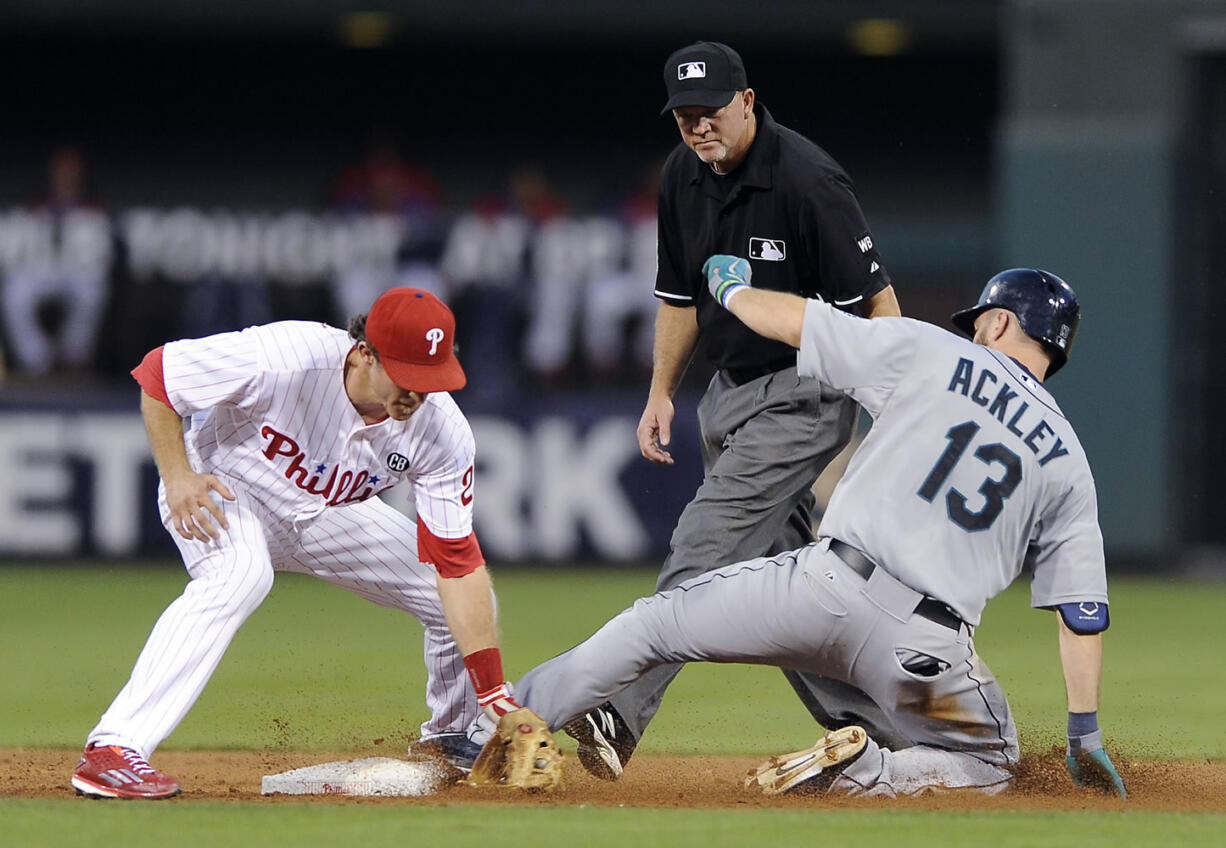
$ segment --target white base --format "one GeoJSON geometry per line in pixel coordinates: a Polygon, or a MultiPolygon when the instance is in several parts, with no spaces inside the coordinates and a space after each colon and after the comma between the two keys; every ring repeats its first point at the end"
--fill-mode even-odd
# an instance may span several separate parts
{"type": "Polygon", "coordinates": [[[314,795],[329,794],[396,797],[433,795],[455,781],[456,772],[444,765],[432,762],[410,761],[381,757],[318,764],[263,777],[260,794],[314,795]]]}

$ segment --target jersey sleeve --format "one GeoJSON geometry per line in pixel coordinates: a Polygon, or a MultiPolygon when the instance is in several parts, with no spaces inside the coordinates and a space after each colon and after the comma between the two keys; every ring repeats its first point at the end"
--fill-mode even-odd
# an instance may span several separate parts
{"type": "Polygon", "coordinates": [[[1108,602],[1103,541],[1098,521],[1095,489],[1088,470],[1076,478],[1064,496],[1047,507],[1041,515],[1037,533],[1028,550],[1027,561],[1033,572],[1031,583],[1031,605],[1037,608],[1045,608],[1071,602],[1108,602]]]}
{"type": "Polygon", "coordinates": [[[821,177],[806,194],[801,206],[801,231],[806,253],[816,261],[820,291],[804,292],[809,296],[817,294],[841,307],[850,306],[870,297],[890,285],[890,278],[885,268],[849,178],[839,172],[821,177]]]}
{"type": "Polygon", "coordinates": [[[256,402],[261,372],[259,346],[255,334],[258,328],[250,328],[242,331],[222,333],[202,338],[177,341],[166,344],[162,352],[163,375],[166,393],[171,405],[180,415],[185,416],[217,406],[230,406],[249,408],[256,402]]]}
{"type": "Polygon", "coordinates": [[[421,452],[414,464],[422,470],[413,480],[415,506],[418,522],[419,560],[433,564],[445,577],[465,574],[484,563],[473,529],[473,503],[475,491],[475,444],[471,429],[462,414],[449,402],[440,406],[429,422],[416,436],[421,452]]]}
{"type": "Polygon", "coordinates": [[[822,301],[808,300],[805,307],[798,359],[798,371],[803,376],[813,377],[832,387],[846,392],[875,417],[887,402],[901,379],[913,366],[926,329],[940,331],[912,319],[889,317],[867,319],[841,311],[822,301]]]}
{"type": "Polygon", "coordinates": [[[671,169],[666,166],[661,178],[658,201],[657,234],[657,274],[654,294],[658,298],[673,305],[685,307],[696,305],[693,277],[696,272],[687,275],[681,261],[682,238],[671,202],[673,193],[668,187],[672,180],[671,169]]]}
{"type": "Polygon", "coordinates": [[[416,478],[414,495],[417,515],[434,536],[444,539],[460,538],[472,532],[472,503],[474,491],[474,467],[471,455],[466,459],[458,457],[444,467],[416,478]]]}

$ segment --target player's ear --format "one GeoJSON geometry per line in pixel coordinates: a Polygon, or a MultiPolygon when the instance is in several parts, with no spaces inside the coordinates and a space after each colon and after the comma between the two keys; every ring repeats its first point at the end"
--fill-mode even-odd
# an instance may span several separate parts
{"type": "Polygon", "coordinates": [[[1020,326],[1017,316],[1012,312],[1006,309],[998,309],[992,317],[992,330],[991,335],[994,340],[998,340],[1006,336],[1011,332],[1017,332],[1025,335],[1020,326]]]}
{"type": "Polygon", "coordinates": [[[744,113],[744,117],[747,119],[753,110],[755,95],[752,88],[746,88],[742,93],[742,101],[744,113]]]}

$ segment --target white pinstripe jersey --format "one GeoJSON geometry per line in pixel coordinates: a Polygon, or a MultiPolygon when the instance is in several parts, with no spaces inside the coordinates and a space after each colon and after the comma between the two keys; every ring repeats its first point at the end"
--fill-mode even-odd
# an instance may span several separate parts
{"type": "Polygon", "coordinates": [[[1085,454],[1071,426],[1045,387],[1010,357],[928,324],[905,318],[859,319],[812,300],[806,304],[798,365],[800,372],[847,392],[873,416],[874,423],[835,490],[821,524],[821,533],[858,547],[908,586],[948,603],[969,623],[977,624],[986,601],[1006,588],[1028,566],[1032,568],[1031,601],[1036,608],[1081,601],[1107,602],[1104,554],[1093,480],[1085,454]]]}
{"type": "Polygon", "coordinates": [[[164,384],[172,405],[180,415],[193,417],[186,441],[193,468],[245,486],[273,515],[294,523],[310,520],[325,509],[362,501],[406,479],[412,480],[418,518],[437,538],[461,539],[472,533],[474,441],[469,423],[448,393],[431,393],[408,419],[365,424],[349,399],[344,386],[344,363],[353,343],[345,330],[318,323],[286,321],[166,344],[163,349],[164,384]]]}

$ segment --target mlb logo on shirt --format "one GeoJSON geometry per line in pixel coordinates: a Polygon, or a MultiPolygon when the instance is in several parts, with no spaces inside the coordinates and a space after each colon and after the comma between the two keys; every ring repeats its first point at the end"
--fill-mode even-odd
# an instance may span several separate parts
{"type": "Polygon", "coordinates": [[[705,62],[698,61],[679,63],[677,71],[679,80],[706,78],[706,67],[705,62]]]}
{"type": "Polygon", "coordinates": [[[782,240],[765,238],[751,237],[749,245],[749,258],[767,261],[783,261],[786,257],[786,243],[782,240]]]}

